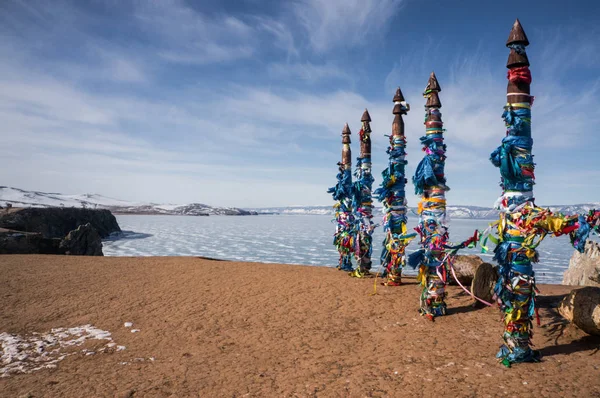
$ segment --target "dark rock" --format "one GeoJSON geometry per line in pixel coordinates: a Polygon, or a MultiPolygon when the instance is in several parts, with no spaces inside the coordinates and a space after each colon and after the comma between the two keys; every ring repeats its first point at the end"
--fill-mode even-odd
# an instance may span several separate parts
{"type": "Polygon", "coordinates": [[[87,223],[68,233],[66,237],[60,242],[60,248],[64,250],[66,255],[78,255],[99,256],[103,256],[101,237],[91,224],[87,223]]]}
{"type": "Polygon", "coordinates": [[[12,212],[0,215],[0,227],[25,232],[34,232],[41,233],[44,238],[59,238],[61,239],[71,231],[84,224],[90,223],[101,237],[105,238],[114,232],[122,232],[113,214],[108,210],[83,209],[79,208],[61,208],[53,207],[51,208],[28,208],[13,210],[12,212]]]}
{"type": "Polygon", "coordinates": [[[39,233],[26,233],[18,231],[6,230],[0,229],[0,254],[64,254],[64,250],[60,248],[60,239],[45,238],[39,233]]]}

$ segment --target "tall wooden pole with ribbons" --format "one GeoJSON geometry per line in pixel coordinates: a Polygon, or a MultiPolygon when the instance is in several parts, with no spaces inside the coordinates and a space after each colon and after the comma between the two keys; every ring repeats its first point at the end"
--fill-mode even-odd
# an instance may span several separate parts
{"type": "Polygon", "coordinates": [[[417,167],[413,181],[415,188],[415,194],[422,195],[418,208],[420,219],[419,225],[415,230],[419,233],[421,240],[421,249],[419,259],[419,280],[423,287],[420,299],[420,313],[432,319],[436,316],[446,315],[445,293],[448,271],[446,265],[447,256],[445,251],[448,239],[448,230],[446,224],[446,204],[445,193],[448,189],[444,172],[446,145],[444,144],[442,115],[440,111],[441,105],[438,93],[442,90],[435,75],[432,71],[423,95],[427,99],[425,107],[425,117],[426,135],[420,138],[423,147],[424,157],[417,167]]]}
{"type": "Polygon", "coordinates": [[[393,111],[394,119],[392,126],[392,134],[389,138],[390,144],[386,152],[389,156],[388,166],[382,173],[383,180],[380,187],[375,192],[379,201],[383,203],[384,211],[383,224],[385,235],[381,257],[381,262],[383,269],[383,274],[386,278],[385,285],[392,286],[397,286],[401,284],[402,271],[406,261],[405,251],[406,247],[416,234],[406,234],[407,230],[406,224],[407,220],[407,202],[405,194],[405,185],[407,181],[405,176],[406,156],[406,138],[404,134],[404,122],[402,118],[410,109],[404,98],[400,89],[398,87],[393,99],[394,105],[393,111]]]}
{"type": "Polygon", "coordinates": [[[531,152],[533,144],[531,136],[531,108],[532,98],[530,94],[531,73],[525,47],[530,44],[520,23],[516,19],[506,44],[510,51],[507,66],[508,70],[507,102],[503,116],[507,127],[507,134],[501,145],[491,156],[492,162],[500,168],[503,193],[497,204],[501,214],[499,230],[501,241],[495,250],[495,258],[499,262],[501,276],[496,288],[499,306],[504,312],[505,331],[503,335],[504,343],[497,356],[509,367],[511,363],[538,361],[540,354],[530,348],[532,334],[532,322],[535,311],[535,279],[532,267],[532,260],[523,244],[528,234],[516,227],[522,211],[525,207],[533,207],[534,164],[531,152]]]}
{"type": "Polygon", "coordinates": [[[507,64],[508,72],[507,101],[503,115],[507,131],[501,145],[491,155],[491,162],[500,169],[503,193],[495,204],[500,211],[499,221],[492,227],[497,227],[497,238],[489,237],[496,242],[495,258],[500,267],[500,277],[495,289],[498,305],[503,312],[504,324],[503,343],[496,357],[506,366],[520,362],[538,362],[540,353],[531,349],[533,322],[536,316],[539,324],[535,302],[536,291],[535,276],[532,264],[538,261],[537,245],[549,234],[556,236],[568,234],[572,244],[578,251],[583,251],[586,240],[592,230],[598,232],[600,211],[594,210],[585,215],[571,215],[553,214],[550,210],[537,207],[534,202],[533,190],[534,180],[534,165],[532,153],[533,141],[531,131],[531,108],[534,98],[530,95],[531,73],[525,48],[530,44],[520,22],[516,19],[506,44],[510,51],[507,64]]]}
{"type": "Polygon", "coordinates": [[[352,261],[352,257],[354,253],[355,239],[355,222],[352,205],[354,194],[354,188],[352,182],[350,137],[351,132],[347,122],[342,131],[342,161],[338,163],[339,169],[336,186],[328,189],[328,193],[331,193],[333,197],[337,202],[334,206],[335,210],[335,220],[337,224],[333,242],[337,249],[340,255],[337,269],[353,272],[352,261]]]}
{"type": "Polygon", "coordinates": [[[362,126],[359,132],[360,146],[360,157],[357,158],[357,162],[355,174],[356,179],[355,186],[355,198],[354,202],[355,218],[359,224],[357,234],[355,255],[357,259],[357,268],[350,275],[356,277],[366,277],[371,275],[370,272],[372,264],[371,258],[372,250],[372,236],[375,226],[372,220],[373,216],[372,213],[373,207],[372,200],[372,186],[374,179],[371,173],[371,129],[370,125],[371,119],[369,112],[366,108],[361,118],[362,126]]]}

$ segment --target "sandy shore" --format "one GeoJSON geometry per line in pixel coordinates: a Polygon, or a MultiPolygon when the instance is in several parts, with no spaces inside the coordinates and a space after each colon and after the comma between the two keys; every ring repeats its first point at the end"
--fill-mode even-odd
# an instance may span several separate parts
{"type": "Polygon", "coordinates": [[[273,264],[225,262],[194,258],[101,258],[58,256],[0,256],[0,331],[25,337],[57,328],[71,328],[88,324],[111,333],[113,345],[109,348],[106,340],[88,340],[52,368],[0,378],[0,397],[172,397],[313,396],[325,397],[404,396],[420,397],[491,396],[600,396],[600,338],[587,336],[576,328],[565,324],[553,308],[570,286],[540,285],[541,327],[536,327],[534,342],[544,355],[543,362],[504,368],[494,358],[501,341],[502,327],[498,308],[472,309],[469,298],[457,288],[450,288],[449,299],[450,314],[431,323],[417,314],[419,288],[413,278],[404,286],[393,288],[379,287],[373,297],[373,280],[356,280],[334,269],[273,264]]]}

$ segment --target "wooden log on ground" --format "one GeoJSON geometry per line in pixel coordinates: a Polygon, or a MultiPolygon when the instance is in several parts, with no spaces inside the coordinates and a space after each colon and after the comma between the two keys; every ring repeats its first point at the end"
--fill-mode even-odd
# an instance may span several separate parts
{"type": "MultiPolygon", "coordinates": [[[[470,285],[476,272],[478,268],[483,262],[483,261],[479,256],[475,255],[457,255],[453,263],[453,266],[455,270],[457,279],[461,282],[460,283],[466,286],[470,285]]],[[[451,278],[449,283],[452,285],[456,285],[455,279],[451,278]]]]}
{"type": "MultiPolygon", "coordinates": [[[[491,264],[487,263],[483,263],[477,268],[471,284],[471,293],[482,300],[492,303],[494,292],[494,288],[499,277],[498,270],[491,264]]],[[[474,299],[473,307],[482,308],[486,305],[478,300],[474,299]]]]}
{"type": "Polygon", "coordinates": [[[588,334],[593,335],[600,335],[600,288],[596,287],[584,287],[584,288],[573,290],[568,296],[564,298],[558,308],[559,312],[563,317],[588,334]]]}

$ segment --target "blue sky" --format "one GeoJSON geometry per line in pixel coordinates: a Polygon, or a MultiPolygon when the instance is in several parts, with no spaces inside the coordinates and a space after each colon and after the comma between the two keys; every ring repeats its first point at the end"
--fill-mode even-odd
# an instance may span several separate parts
{"type": "MultiPolygon", "coordinates": [[[[325,189],[334,184],[341,147],[340,131],[347,121],[353,131],[353,158],[360,152],[356,136],[365,106],[373,117],[373,171],[377,185],[386,162],[385,150],[392,120],[392,96],[399,85],[413,110],[405,117],[410,177],[422,156],[418,138],[424,133],[422,91],[433,69],[442,85],[441,99],[448,147],[447,173],[450,203],[491,206],[500,193],[498,171],[487,159],[505,134],[501,114],[505,99],[507,50],[504,45],[515,18],[519,17],[531,43],[528,50],[532,73],[534,155],[537,164],[535,193],[539,204],[569,204],[600,201],[600,135],[597,131],[600,105],[600,7],[596,1],[559,2],[554,0],[519,2],[518,9],[499,1],[335,0],[270,1],[250,0],[228,1],[29,1],[5,0],[0,3],[0,184],[35,190],[68,193],[96,193],[128,200],[180,203],[193,202],[242,207],[331,204],[325,189]]],[[[419,199],[410,194],[409,205],[415,205],[419,199]]]]}

